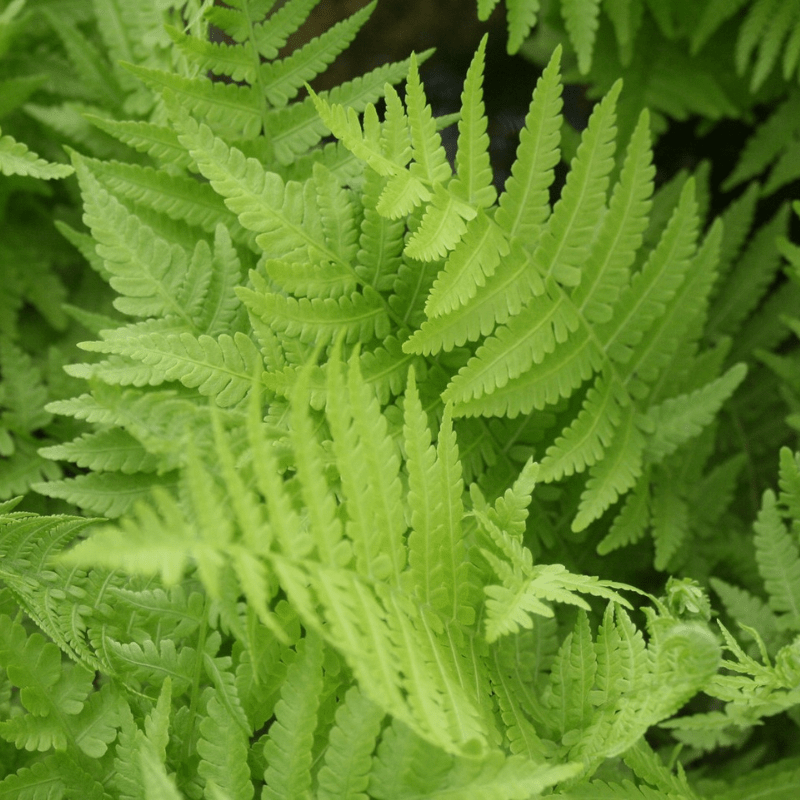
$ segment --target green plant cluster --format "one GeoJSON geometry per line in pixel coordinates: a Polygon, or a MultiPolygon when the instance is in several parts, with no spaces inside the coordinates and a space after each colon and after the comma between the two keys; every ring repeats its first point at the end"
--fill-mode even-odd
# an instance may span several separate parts
{"type": "Polygon", "coordinates": [[[429,53],[387,64],[323,93],[308,87],[358,35],[375,2],[295,49],[286,46],[318,1],[0,0],[0,798],[123,800],[355,800],[585,798],[704,800],[794,797],[800,788],[800,430],[800,248],[789,240],[790,206],[755,224],[760,200],[796,178],[780,121],[796,116],[800,6],[795,2],[507,1],[512,49],[522,46],[542,61],[510,176],[500,192],[493,183],[484,99],[485,37],[465,76],[459,114],[434,117],[418,69],[429,53]],[[708,166],[656,185],[652,137],[688,113],[750,120],[764,101],[781,105],[754,133],[727,185],[738,189],[720,215],[711,219],[708,166]],[[601,98],[580,136],[562,122],[562,81],[577,68],[601,98]],[[449,160],[439,131],[457,124],[457,153],[449,160]],[[656,49],[674,71],[644,73],[656,49]],[[707,69],[688,87],[684,71],[702,56],[707,69]],[[571,159],[560,191],[555,177],[567,153],[571,159]]]}

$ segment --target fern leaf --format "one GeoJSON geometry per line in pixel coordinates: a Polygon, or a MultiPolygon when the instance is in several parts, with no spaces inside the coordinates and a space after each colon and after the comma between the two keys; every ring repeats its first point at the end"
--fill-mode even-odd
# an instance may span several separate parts
{"type": "Polygon", "coordinates": [[[328,66],[342,50],[346,48],[372,13],[375,7],[374,1],[330,28],[282,60],[267,62],[260,66],[260,83],[267,99],[275,107],[283,106],[296,95],[300,88],[328,66]]]}
{"type": "Polygon", "coordinates": [[[554,282],[549,280],[547,293],[539,297],[534,297],[521,312],[512,318],[507,325],[501,327],[478,349],[476,354],[451,381],[442,398],[447,402],[462,403],[491,393],[496,388],[502,388],[508,381],[518,377],[528,370],[535,361],[540,361],[560,343],[566,342],[570,332],[577,330],[579,321],[565,295],[559,292],[554,282]]]}
{"type": "Polygon", "coordinates": [[[260,55],[268,59],[275,58],[292,33],[298,29],[307,18],[310,11],[316,4],[315,0],[291,0],[268,17],[265,17],[275,3],[268,0],[260,0],[243,4],[241,0],[237,0],[226,7],[217,7],[207,8],[204,13],[208,20],[227,32],[234,40],[241,42],[252,39],[260,55]]]}
{"type": "Polygon", "coordinates": [[[226,793],[229,800],[251,800],[254,795],[254,790],[250,777],[250,771],[247,765],[248,737],[213,692],[209,692],[205,714],[198,727],[200,736],[197,745],[197,751],[202,759],[198,767],[199,774],[205,779],[207,787],[212,784],[218,789],[226,793]]]}
{"type": "Polygon", "coordinates": [[[316,544],[320,561],[331,566],[344,566],[350,559],[350,549],[344,540],[341,521],[337,515],[337,508],[331,496],[323,473],[324,455],[315,437],[312,421],[308,413],[304,382],[302,373],[292,400],[292,427],[290,431],[290,438],[293,444],[297,471],[302,495],[308,509],[309,527],[316,544]]]}
{"type": "Polygon", "coordinates": [[[173,483],[176,475],[168,473],[160,477],[144,474],[125,475],[114,473],[91,473],[62,480],[54,480],[33,484],[31,488],[49,497],[61,498],[72,504],[108,517],[118,517],[125,513],[135,501],[146,498],[154,487],[167,487],[173,483]]]}
{"type": "Polygon", "coordinates": [[[507,52],[511,55],[515,54],[529,35],[537,21],[540,8],[540,0],[506,0],[508,33],[507,52]]]}
{"type": "Polygon", "coordinates": [[[447,604],[447,588],[443,585],[439,575],[442,565],[440,559],[440,538],[443,533],[443,510],[444,500],[437,472],[436,449],[431,443],[431,435],[416,387],[415,374],[413,369],[409,371],[408,384],[404,401],[404,442],[409,485],[408,500],[410,511],[411,529],[408,539],[409,554],[408,558],[415,592],[420,602],[429,603],[438,608],[444,608],[447,604]]]}
{"type": "Polygon", "coordinates": [[[49,756],[41,761],[33,762],[30,767],[22,767],[13,774],[9,774],[0,781],[0,798],[18,798],[18,800],[48,800],[52,797],[62,797],[66,788],[64,776],[59,774],[57,757],[49,756]]]}
{"type": "Polygon", "coordinates": [[[248,40],[236,45],[230,45],[223,42],[209,42],[190,35],[186,35],[176,28],[168,25],[166,30],[172,40],[178,47],[196,66],[199,73],[213,72],[214,74],[227,76],[234,82],[246,82],[253,85],[256,81],[258,62],[252,40],[248,40]]]}
{"type": "Polygon", "coordinates": [[[400,265],[404,241],[405,226],[403,220],[391,220],[379,213],[376,208],[383,184],[379,175],[373,170],[366,170],[362,202],[364,207],[359,236],[359,249],[356,255],[356,264],[353,269],[363,281],[378,291],[382,291],[391,288],[400,265]]]}
{"type": "Polygon", "coordinates": [[[290,182],[285,184],[280,175],[267,171],[255,158],[246,158],[242,152],[225,144],[205,125],[200,125],[185,115],[178,124],[182,132],[179,138],[188,149],[215,191],[223,197],[227,206],[236,214],[244,227],[257,233],[256,242],[272,258],[283,258],[299,250],[312,253],[318,258],[338,262],[340,258],[306,231],[303,225],[303,202],[300,184],[290,182]]]}
{"type": "Polygon", "coordinates": [[[177,168],[187,169],[192,163],[191,158],[179,142],[177,133],[172,128],[148,122],[128,120],[124,121],[111,120],[86,113],[86,118],[90,123],[138,151],[149,155],[163,164],[174,164],[177,168]]]}
{"type": "Polygon", "coordinates": [[[487,123],[482,94],[482,83],[487,35],[481,41],[468,70],[461,98],[461,118],[458,125],[459,129],[458,146],[456,156],[456,178],[451,183],[449,188],[458,198],[468,203],[474,208],[486,208],[492,205],[496,197],[496,191],[492,185],[492,174],[488,151],[489,139],[486,131],[487,123]]]}
{"type": "Polygon", "coordinates": [[[555,207],[533,256],[537,269],[544,275],[552,275],[562,285],[575,287],[581,280],[580,269],[589,254],[589,247],[605,207],[608,178],[612,168],[615,145],[615,110],[622,83],[617,81],[594,110],[584,133],[561,196],[555,207]]]}
{"type": "Polygon", "coordinates": [[[6,176],[16,175],[29,176],[46,180],[66,177],[72,174],[74,169],[67,165],[54,164],[47,161],[28,149],[26,145],[17,141],[11,135],[0,135],[0,173],[6,176]]]}
{"type": "Polygon", "coordinates": [[[598,24],[600,5],[600,0],[564,0],[561,5],[561,10],[570,39],[578,58],[578,65],[580,72],[584,75],[588,73],[591,67],[594,45],[598,24]]]}
{"type": "Polygon", "coordinates": [[[412,55],[408,74],[406,90],[406,103],[412,148],[413,162],[411,169],[411,175],[423,180],[432,185],[436,185],[449,179],[452,173],[430,107],[427,102],[419,75],[417,57],[412,55]]]}
{"type": "Polygon", "coordinates": [[[362,342],[366,344],[376,338],[384,339],[390,331],[389,317],[382,297],[368,285],[363,290],[335,298],[292,298],[270,291],[267,284],[262,277],[254,273],[251,277],[255,290],[237,288],[237,294],[250,310],[278,331],[306,343],[329,344],[343,331],[347,343],[362,342]]]}
{"type": "Polygon", "coordinates": [[[588,391],[582,409],[574,421],[548,449],[540,467],[540,477],[543,481],[558,480],[564,476],[579,472],[601,460],[604,452],[615,437],[615,430],[626,422],[632,415],[628,399],[608,377],[600,377],[588,391]]]}
{"type": "Polygon", "coordinates": [[[485,286],[487,278],[494,273],[502,258],[508,255],[509,249],[507,241],[498,228],[485,214],[479,211],[476,217],[468,223],[465,234],[455,247],[435,282],[426,300],[425,313],[430,318],[451,312],[464,304],[475,296],[480,287],[485,286]]]}
{"type": "Polygon", "coordinates": [[[176,74],[132,64],[125,64],[126,69],[145,83],[145,85],[168,96],[184,110],[200,117],[217,132],[235,139],[254,139],[262,129],[262,100],[254,86],[209,81],[204,78],[188,78],[176,74]]]}
{"type": "Polygon", "coordinates": [[[696,435],[715,418],[722,404],[729,398],[744,379],[748,368],[743,364],[737,364],[716,380],[693,392],[668,399],[661,404],[650,408],[646,415],[648,422],[647,427],[654,432],[648,437],[645,454],[649,461],[657,462],[674,452],[683,443],[696,435]]]}
{"type": "Polygon", "coordinates": [[[552,667],[549,686],[545,690],[545,695],[553,709],[559,732],[564,736],[574,738],[575,734],[588,726],[592,716],[590,693],[595,682],[597,667],[597,657],[586,612],[580,612],[574,627],[564,640],[555,659],[552,667]]]}
{"type": "Polygon", "coordinates": [[[648,132],[649,116],[645,109],[641,115],[628,147],[619,182],[615,185],[608,212],[604,218],[594,243],[580,284],[572,294],[572,301],[586,319],[595,324],[609,321],[612,316],[615,305],[623,288],[627,285],[630,268],[641,245],[649,211],[655,171],[652,162],[652,154],[648,132]]]}
{"type": "Polygon", "coordinates": [[[134,359],[154,368],[156,374],[163,380],[179,380],[188,388],[197,388],[201,395],[213,397],[217,405],[224,408],[238,404],[249,392],[252,386],[252,374],[257,364],[261,363],[261,357],[251,339],[238,331],[233,337],[223,334],[216,339],[203,335],[195,337],[188,333],[166,335],[152,334],[84,344],[85,349],[112,352],[134,359]]]}
{"type": "Polygon", "coordinates": [[[143,748],[139,755],[141,781],[144,791],[144,800],[182,800],[173,778],[167,774],[163,761],[148,748],[143,748]]]}
{"type": "Polygon", "coordinates": [[[633,413],[625,413],[611,444],[606,450],[603,460],[596,463],[590,468],[590,477],[581,496],[578,512],[572,524],[573,531],[583,530],[621,496],[635,485],[642,472],[642,455],[645,445],[645,440],[637,425],[633,413]]]}
{"type": "Polygon", "coordinates": [[[749,316],[764,296],[773,280],[780,263],[779,254],[775,246],[775,239],[785,231],[788,218],[788,206],[783,206],[768,223],[762,226],[750,239],[743,254],[737,262],[735,278],[725,282],[710,308],[707,328],[708,334],[723,335],[737,333],[742,321],[749,316]]]}
{"type": "Polygon", "coordinates": [[[356,358],[350,358],[345,396],[335,361],[329,371],[328,416],[334,436],[334,450],[342,479],[349,514],[359,515],[348,522],[348,530],[354,546],[359,572],[364,575],[387,578],[397,585],[405,562],[406,554],[402,537],[405,531],[399,480],[399,460],[388,434],[386,420],[381,414],[373,391],[363,383],[356,358]],[[349,404],[346,408],[338,398],[349,397],[349,404]],[[372,497],[367,505],[358,498],[372,497]]]}
{"type": "Polygon", "coordinates": [[[431,261],[444,256],[453,249],[466,231],[466,222],[475,217],[476,211],[470,205],[459,199],[440,184],[435,184],[434,190],[419,227],[409,239],[404,252],[410,258],[427,261],[431,261]]]}
{"type": "Polygon", "coordinates": [[[319,639],[313,635],[307,635],[295,661],[289,666],[286,679],[281,690],[281,698],[275,707],[275,720],[271,726],[263,749],[267,765],[264,776],[266,787],[261,795],[266,800],[304,800],[311,788],[312,751],[321,691],[323,686],[322,671],[323,648],[319,639]]]}
{"type": "Polygon", "coordinates": [[[235,217],[225,207],[220,198],[209,186],[189,177],[170,175],[163,171],[137,165],[110,161],[106,162],[85,158],[83,162],[97,179],[118,198],[126,198],[153,210],[165,213],[171,219],[183,221],[192,226],[198,227],[211,234],[220,223],[230,228],[236,239],[248,236],[241,229],[235,217]]]}
{"type": "Polygon", "coordinates": [[[353,686],[346,694],[343,702],[336,713],[336,722],[330,734],[328,746],[325,751],[324,763],[318,774],[318,797],[322,800],[368,800],[367,790],[372,757],[384,713],[353,686]]]}
{"type": "Polygon", "coordinates": [[[623,365],[630,361],[633,352],[637,346],[647,347],[648,342],[643,335],[663,313],[665,307],[683,281],[694,251],[698,225],[697,210],[693,181],[689,180],[683,188],[680,201],[675,209],[665,232],[640,272],[635,274],[629,286],[621,295],[619,302],[622,313],[618,313],[614,320],[599,327],[597,334],[604,342],[606,352],[612,360],[623,365]]]}
{"type": "Polygon", "coordinates": [[[781,518],[775,495],[771,490],[766,490],[762,498],[762,504],[757,520],[754,524],[756,553],[756,560],[769,597],[769,606],[775,613],[785,615],[789,618],[790,624],[796,629],[800,629],[800,552],[797,545],[788,532],[781,518]]]}
{"type": "Polygon", "coordinates": [[[185,280],[187,267],[185,254],[183,250],[159,237],[101,187],[81,158],[75,156],[77,174],[84,197],[85,221],[89,226],[97,243],[97,252],[104,260],[106,268],[111,275],[111,287],[122,296],[115,300],[115,306],[123,313],[138,316],[161,316],[172,315],[192,324],[181,302],[180,289],[185,280]]]}
{"type": "Polygon", "coordinates": [[[604,555],[620,547],[637,542],[643,537],[650,520],[649,490],[648,474],[646,470],[628,496],[621,510],[615,518],[608,533],[597,546],[597,554],[604,555]]]}
{"type": "Polygon", "coordinates": [[[146,451],[138,440],[122,429],[115,428],[83,435],[72,442],[40,449],[39,453],[49,459],[74,461],[78,466],[95,471],[119,471],[126,475],[138,472],[153,472],[160,466],[158,457],[146,451]]]}

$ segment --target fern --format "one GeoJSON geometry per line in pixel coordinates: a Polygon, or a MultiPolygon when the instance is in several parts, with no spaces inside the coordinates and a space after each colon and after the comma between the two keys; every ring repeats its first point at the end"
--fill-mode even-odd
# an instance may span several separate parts
{"type": "MultiPolygon", "coordinates": [[[[0,323],[0,796],[240,799],[317,796],[326,798],[739,797],[795,786],[797,767],[786,732],[798,714],[800,462],[794,452],[800,382],[796,359],[797,254],[782,198],[794,172],[795,2],[508,1],[509,45],[542,62],[510,176],[502,187],[492,174],[488,38],[482,39],[466,72],[458,114],[436,117],[421,76],[425,52],[323,91],[305,90],[346,49],[373,10],[373,3],[300,45],[314,0],[209,1],[17,0],[0,4],[0,259],[4,265],[0,323]],[[725,208],[710,164],[668,178],[651,145],[673,119],[754,119],[756,105],[777,103],[724,186],[742,189],[725,208]],[[563,124],[562,72],[600,100],[581,136],[563,124]],[[449,155],[440,131],[457,122],[457,150],[449,155]]],[[[478,0],[483,17],[498,3],[478,0]]]]}

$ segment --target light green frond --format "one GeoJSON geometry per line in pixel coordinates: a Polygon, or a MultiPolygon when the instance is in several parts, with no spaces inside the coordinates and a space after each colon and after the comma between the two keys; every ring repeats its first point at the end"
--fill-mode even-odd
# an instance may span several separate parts
{"type": "Polygon", "coordinates": [[[485,340],[474,356],[451,381],[443,396],[444,400],[459,404],[488,395],[529,370],[534,363],[541,361],[578,328],[579,321],[571,304],[552,279],[548,282],[547,293],[531,299],[525,307],[505,325],[495,329],[494,334],[485,340]]]}
{"type": "Polygon", "coordinates": [[[354,271],[363,281],[379,291],[391,288],[401,263],[401,256],[404,245],[405,226],[403,220],[392,220],[380,214],[376,209],[382,189],[383,183],[379,175],[374,170],[368,169],[365,174],[362,200],[363,206],[363,218],[360,225],[359,244],[354,271]]]}
{"type": "Polygon", "coordinates": [[[320,800],[368,800],[367,794],[372,758],[384,713],[381,709],[362,694],[357,687],[352,687],[346,694],[336,713],[334,726],[331,730],[324,756],[324,762],[318,773],[318,796],[320,800]]]}
{"type": "Polygon", "coordinates": [[[326,299],[331,298],[337,300],[344,296],[350,296],[357,290],[357,284],[352,272],[344,265],[327,263],[322,265],[292,262],[278,259],[265,260],[264,268],[271,281],[278,285],[283,292],[297,298],[306,297],[310,299],[326,299]]]}
{"type": "Polygon", "coordinates": [[[200,736],[197,745],[197,751],[201,758],[198,770],[201,777],[205,779],[207,787],[211,784],[225,792],[230,800],[252,800],[254,791],[247,762],[247,756],[249,747],[248,736],[236,722],[211,689],[206,691],[207,699],[206,712],[198,726],[200,736]]]}
{"type": "Polygon", "coordinates": [[[195,336],[187,332],[176,334],[162,334],[156,333],[117,338],[101,342],[82,343],[84,349],[121,355],[139,362],[153,369],[156,382],[178,380],[189,388],[196,388],[201,395],[211,397],[222,408],[238,404],[250,392],[254,368],[262,363],[261,356],[252,340],[239,331],[232,337],[224,333],[216,338],[205,335],[195,336]]]}
{"type": "Polygon", "coordinates": [[[119,471],[126,475],[138,472],[153,472],[160,466],[158,457],[144,449],[141,443],[123,429],[114,428],[108,430],[85,434],[71,442],[39,449],[40,454],[50,459],[71,461],[79,466],[95,471],[119,471]]]}
{"type": "Polygon", "coordinates": [[[217,225],[224,224],[229,228],[234,237],[240,239],[247,236],[232,213],[228,211],[221,199],[208,185],[189,177],[178,176],[148,167],[111,161],[101,161],[85,158],[83,162],[102,185],[118,198],[124,198],[156,211],[165,213],[171,219],[183,221],[192,226],[196,226],[209,233],[213,233],[217,225]]]}
{"type": "Polygon", "coordinates": [[[471,206],[437,183],[422,218],[420,225],[408,240],[404,252],[409,258],[430,261],[443,257],[454,248],[466,231],[466,222],[474,218],[477,212],[471,206]]]}
{"type": "Polygon", "coordinates": [[[137,500],[145,499],[154,487],[173,486],[176,477],[173,472],[158,477],[148,474],[123,475],[118,473],[91,473],[61,480],[52,480],[31,485],[34,490],[49,497],[60,498],[83,509],[108,517],[118,517],[125,513],[137,500]]]}
{"type": "Polygon", "coordinates": [[[649,132],[649,115],[645,109],[641,115],[630,142],[619,180],[614,188],[608,211],[601,224],[579,285],[572,294],[572,300],[584,318],[593,324],[607,322],[613,315],[615,306],[621,291],[628,285],[630,268],[642,243],[643,233],[647,226],[655,170],[653,166],[649,132]]]}
{"type": "Polygon", "coordinates": [[[412,54],[406,86],[406,104],[412,149],[413,161],[411,168],[411,175],[430,184],[435,185],[448,180],[452,173],[436,124],[424,93],[418,70],[418,59],[412,54]]]}
{"type": "Polygon", "coordinates": [[[261,163],[253,158],[246,158],[242,152],[215,136],[207,125],[199,125],[188,117],[183,117],[179,125],[182,132],[179,138],[189,150],[201,171],[216,192],[223,197],[228,208],[236,214],[244,227],[258,234],[256,241],[269,257],[280,258],[299,252],[312,253],[317,257],[333,261],[339,260],[336,254],[323,246],[303,226],[304,203],[301,184],[293,182],[285,183],[279,175],[266,171],[261,163]]]}
{"type": "Polygon", "coordinates": [[[588,391],[581,410],[571,425],[563,430],[561,434],[547,450],[540,468],[540,479],[544,481],[560,480],[563,476],[583,471],[599,461],[616,436],[615,432],[620,426],[627,427],[627,421],[633,416],[628,399],[608,376],[601,376],[588,391]]]}
{"type": "Polygon", "coordinates": [[[507,52],[511,54],[515,54],[529,35],[537,21],[540,8],[540,0],[506,0],[508,33],[507,52]]]}
{"type": "Polygon", "coordinates": [[[455,310],[474,297],[481,287],[485,286],[487,278],[493,275],[502,258],[508,256],[510,249],[506,238],[495,223],[480,210],[477,215],[467,225],[465,234],[456,245],[434,283],[426,301],[425,313],[429,319],[455,310]]]}
{"type": "Polygon", "coordinates": [[[591,66],[600,8],[600,0],[562,0],[561,10],[570,39],[577,55],[579,71],[583,74],[589,72],[591,66]]]}
{"type": "Polygon", "coordinates": [[[316,75],[325,70],[338,54],[346,48],[372,13],[375,7],[375,1],[364,7],[346,19],[341,21],[293,52],[284,59],[262,63],[260,67],[259,85],[270,104],[276,107],[283,106],[295,96],[304,83],[313,79],[316,75]]]}
{"type": "Polygon", "coordinates": [[[136,316],[161,316],[172,315],[190,322],[181,302],[180,289],[186,277],[187,261],[185,251],[158,236],[103,188],[82,159],[76,156],[75,161],[84,200],[84,220],[92,230],[98,252],[111,276],[110,281],[112,288],[121,295],[115,302],[115,306],[123,313],[136,316]]]}
{"type": "Polygon", "coordinates": [[[9,773],[0,782],[0,796],[24,798],[32,800],[47,800],[54,795],[62,797],[66,789],[65,777],[59,774],[58,756],[51,755],[40,761],[32,762],[30,767],[22,767],[13,773],[9,773]]]}
{"type": "Polygon", "coordinates": [[[486,131],[487,123],[483,101],[482,83],[487,36],[485,35],[479,44],[467,73],[461,98],[461,117],[458,124],[459,132],[456,160],[456,177],[450,186],[451,191],[458,197],[476,208],[485,208],[492,205],[498,194],[492,184],[492,172],[488,154],[489,138],[486,131]]]}
{"type": "Polygon", "coordinates": [[[593,111],[567,178],[565,186],[542,235],[533,257],[537,269],[544,275],[551,275],[564,286],[577,286],[581,280],[581,269],[589,254],[596,227],[605,209],[608,176],[614,166],[616,105],[622,86],[621,82],[617,82],[593,111]]]}
{"type": "Polygon", "coordinates": [[[442,495],[437,466],[436,450],[432,443],[427,416],[423,410],[416,387],[415,374],[413,369],[409,371],[408,386],[404,399],[404,444],[408,477],[408,505],[410,513],[411,530],[408,537],[408,557],[415,593],[420,601],[441,609],[447,605],[447,587],[443,585],[439,575],[441,571],[441,539],[443,535],[443,505],[445,499],[442,495]]]}
{"type": "Polygon", "coordinates": [[[249,309],[277,331],[306,343],[329,344],[343,331],[347,343],[361,342],[367,344],[375,338],[381,339],[388,335],[390,328],[388,314],[382,298],[368,285],[361,290],[335,298],[295,298],[269,291],[262,278],[254,274],[252,278],[255,290],[237,288],[237,294],[249,309]]]}
{"type": "Polygon", "coordinates": [[[746,375],[747,367],[743,364],[737,364],[719,378],[706,384],[700,389],[668,399],[662,403],[649,409],[646,415],[647,423],[646,427],[653,432],[648,438],[644,456],[651,462],[657,462],[674,452],[684,443],[695,436],[716,417],[721,406],[735,391],[746,375]]]}
{"type": "Polygon", "coordinates": [[[211,72],[229,77],[233,82],[246,82],[252,85],[256,80],[258,62],[252,41],[248,39],[239,44],[231,45],[224,42],[205,41],[195,36],[185,34],[174,26],[166,26],[166,30],[172,40],[195,66],[200,74],[211,72]]]}
{"type": "Polygon", "coordinates": [[[640,271],[634,275],[629,286],[622,292],[619,302],[620,309],[613,320],[597,328],[597,335],[603,341],[606,352],[611,359],[621,365],[627,365],[638,346],[647,349],[648,343],[645,335],[664,311],[664,307],[672,298],[684,279],[695,251],[698,223],[693,181],[689,180],[684,186],[679,203],[673,213],[665,232],[640,271]]]}
{"type": "Polygon", "coordinates": [[[316,163],[313,170],[313,181],[316,192],[316,203],[320,215],[322,228],[327,246],[338,255],[342,263],[350,264],[357,250],[356,212],[352,198],[334,174],[320,163],[316,163]]]}
{"type": "MultiPolygon", "coordinates": [[[[360,561],[359,572],[370,576],[379,564],[387,570],[382,576],[397,584],[406,560],[406,554],[403,536],[406,528],[403,515],[399,471],[400,465],[394,443],[388,434],[386,419],[381,413],[373,390],[362,381],[357,358],[350,358],[346,383],[349,408],[335,411],[340,429],[348,416],[349,433],[345,434],[351,443],[352,449],[339,444],[334,433],[334,450],[343,482],[349,473],[349,480],[344,485],[348,513],[353,513],[355,505],[365,505],[364,526],[353,544],[360,561]]],[[[329,403],[343,388],[334,363],[334,368],[329,370],[329,403]]]]}
{"type": "MultiPolygon", "coordinates": [[[[316,97],[313,93],[302,101],[265,111],[265,127],[270,133],[272,146],[277,162],[289,166],[308,153],[327,133],[327,128],[316,107],[316,97]]],[[[371,103],[377,102],[382,96],[391,97],[393,90],[391,85],[399,82],[406,76],[409,63],[409,59],[383,65],[327,91],[319,93],[319,98],[323,98],[327,104],[335,104],[361,112],[371,103]]],[[[421,60],[429,57],[432,51],[427,51],[419,56],[421,60]]],[[[395,154],[390,149],[386,154],[394,160],[395,154]]],[[[408,138],[406,134],[404,146],[408,147],[408,138]]],[[[384,131],[384,143],[389,138],[384,131]]]]}
{"type": "Polygon", "coordinates": [[[152,89],[169,95],[187,113],[191,113],[201,118],[217,132],[235,139],[254,139],[262,129],[262,100],[253,86],[211,81],[205,78],[188,78],[179,75],[132,64],[125,64],[126,68],[152,89]]]}
{"type": "Polygon", "coordinates": [[[24,144],[17,141],[10,135],[0,135],[0,173],[6,176],[16,175],[29,176],[46,180],[68,177],[75,170],[68,165],[53,164],[41,158],[24,144]]]}
{"type": "Polygon", "coordinates": [[[572,531],[582,531],[588,524],[596,519],[621,496],[633,487],[642,473],[642,455],[645,445],[645,439],[637,425],[633,414],[623,411],[622,421],[614,435],[613,440],[605,452],[603,459],[590,466],[586,487],[581,496],[578,512],[572,524],[572,531]]]}
{"type": "Polygon", "coordinates": [[[325,460],[324,453],[316,438],[313,422],[309,414],[305,383],[305,373],[302,371],[292,396],[292,425],[289,433],[293,448],[301,494],[307,509],[309,531],[315,543],[319,559],[322,563],[332,566],[343,566],[350,561],[351,555],[349,543],[343,540],[343,526],[323,472],[325,460]]]}

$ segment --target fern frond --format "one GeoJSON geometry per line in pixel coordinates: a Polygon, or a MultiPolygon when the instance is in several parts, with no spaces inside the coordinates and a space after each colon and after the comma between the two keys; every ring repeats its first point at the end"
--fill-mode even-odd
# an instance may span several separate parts
{"type": "Polygon", "coordinates": [[[372,755],[384,715],[381,709],[361,694],[354,686],[346,694],[342,703],[336,713],[336,722],[330,733],[328,744],[324,754],[324,763],[318,774],[318,797],[322,800],[367,800],[366,790],[368,786],[372,755]]]}
{"type": "Polygon", "coordinates": [[[260,68],[259,84],[271,105],[275,107],[282,107],[295,96],[304,83],[311,80],[331,63],[341,51],[346,48],[372,13],[375,7],[374,1],[347,18],[336,24],[283,59],[262,64],[260,68]]]}
{"type": "Polygon", "coordinates": [[[533,256],[537,268],[542,274],[551,275],[564,286],[577,286],[581,279],[580,268],[586,259],[595,228],[599,222],[605,205],[608,176],[612,168],[615,145],[615,108],[622,84],[617,82],[593,111],[562,193],[533,256]]]}
{"type": "Polygon", "coordinates": [[[279,175],[267,171],[255,158],[248,158],[238,149],[230,147],[204,124],[199,125],[188,116],[182,116],[178,125],[182,132],[179,138],[192,155],[202,173],[210,182],[213,189],[222,196],[229,209],[238,215],[240,223],[257,234],[256,242],[270,258],[283,258],[299,252],[313,254],[313,258],[338,262],[340,257],[304,228],[302,187],[296,182],[285,183],[279,175]]]}
{"type": "Polygon", "coordinates": [[[523,310],[488,338],[468,363],[451,381],[443,397],[445,401],[450,400],[459,405],[492,393],[495,388],[502,389],[505,385],[529,371],[533,364],[542,360],[577,329],[579,320],[567,299],[550,279],[547,285],[547,293],[538,298],[534,297],[523,310]]]}
{"type": "Polygon", "coordinates": [[[395,584],[399,583],[406,556],[402,538],[405,531],[399,480],[399,463],[394,444],[389,437],[385,418],[381,414],[373,392],[361,380],[358,361],[353,357],[348,368],[347,382],[343,383],[336,360],[332,362],[328,375],[329,385],[327,414],[334,438],[334,450],[349,514],[358,514],[346,523],[356,555],[358,571],[367,576],[388,579],[395,584]],[[357,508],[364,503],[358,499],[371,496],[371,502],[362,509],[357,508]],[[346,406],[340,401],[348,396],[349,402],[346,406]]]}
{"type": "Polygon", "coordinates": [[[23,143],[16,141],[11,135],[0,135],[0,173],[6,176],[16,175],[29,176],[46,180],[63,178],[72,174],[74,170],[71,166],[50,163],[33,152],[23,143]]]}
{"type": "Polygon", "coordinates": [[[754,526],[755,534],[756,558],[759,570],[769,597],[769,605],[773,612],[788,616],[787,621],[796,629],[800,629],[800,553],[796,542],[787,530],[780,513],[775,495],[771,490],[766,490],[762,498],[762,506],[754,526]]]}
{"type": "Polygon", "coordinates": [[[237,295],[252,312],[281,333],[309,344],[316,342],[324,345],[332,342],[340,332],[344,332],[346,342],[350,344],[357,342],[370,343],[374,338],[384,339],[390,332],[389,318],[382,297],[369,286],[338,298],[292,298],[269,290],[267,283],[256,272],[250,275],[255,290],[242,288],[237,290],[237,295]]]}
{"type": "Polygon", "coordinates": [[[671,454],[683,443],[696,435],[714,419],[723,403],[729,398],[744,379],[748,368],[743,364],[738,364],[726,372],[723,376],[693,392],[668,399],[661,404],[650,408],[646,416],[647,426],[654,433],[648,438],[645,454],[649,461],[656,462],[671,454]]]}
{"type": "Polygon", "coordinates": [[[561,4],[561,10],[570,39],[578,58],[578,66],[581,73],[585,74],[590,71],[600,8],[600,0],[563,0],[561,4]]]}
{"type": "Polygon", "coordinates": [[[263,800],[300,800],[307,795],[311,787],[312,748],[323,681],[322,672],[323,646],[319,638],[308,634],[299,648],[298,657],[289,667],[275,711],[275,720],[271,726],[263,749],[267,765],[264,776],[266,786],[262,794],[263,800]]]}
{"type": "Polygon", "coordinates": [[[84,434],[74,441],[40,449],[40,454],[49,459],[71,461],[82,467],[95,471],[119,471],[125,474],[156,471],[160,465],[158,457],[144,449],[139,441],[122,429],[115,428],[94,433],[84,434]]]}
{"type": "Polygon", "coordinates": [[[222,408],[239,404],[251,389],[253,371],[262,359],[251,339],[243,333],[237,332],[233,337],[222,333],[217,339],[204,335],[197,337],[188,332],[166,335],[155,333],[126,338],[122,336],[100,342],[82,342],[83,349],[122,355],[153,368],[151,383],[158,383],[165,380],[179,380],[188,388],[196,388],[200,394],[211,397],[222,408]]]}
{"type": "Polygon", "coordinates": [[[212,690],[207,690],[206,712],[198,727],[200,735],[197,744],[197,751],[202,759],[198,767],[199,774],[205,779],[207,787],[211,785],[226,793],[229,800],[251,800],[254,795],[253,785],[250,779],[250,771],[247,765],[248,741],[249,730],[245,734],[212,690]]]}
{"type": "Polygon", "coordinates": [[[487,124],[482,95],[482,83],[487,36],[485,35],[478,46],[467,73],[461,98],[461,118],[458,125],[459,129],[458,146],[456,156],[456,177],[450,185],[450,190],[458,197],[476,208],[485,208],[492,205],[496,197],[496,191],[492,185],[492,174],[488,152],[489,138],[486,132],[487,124]]]}
{"type": "Polygon", "coordinates": [[[167,94],[187,112],[203,119],[205,124],[212,126],[215,131],[233,139],[252,140],[260,133],[263,124],[262,111],[263,102],[254,86],[209,81],[205,79],[189,78],[159,70],[132,64],[124,64],[127,69],[153,91],[167,94]]]}

